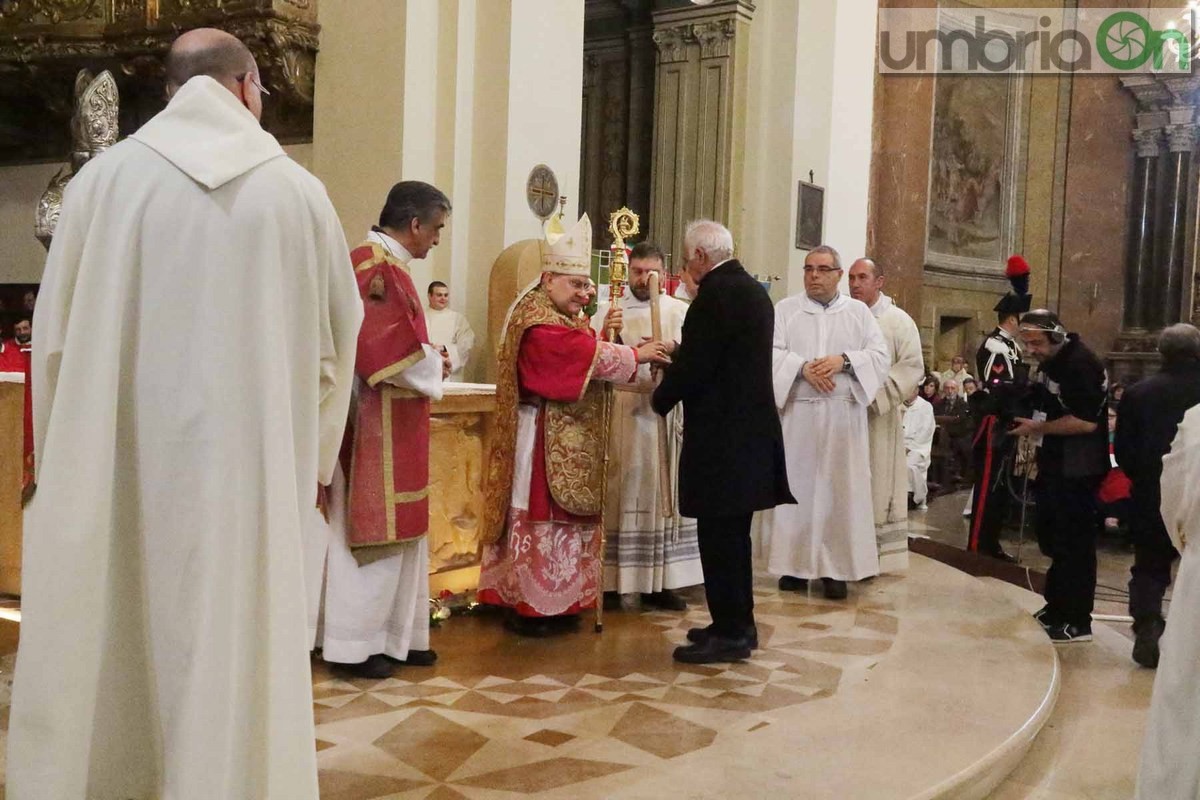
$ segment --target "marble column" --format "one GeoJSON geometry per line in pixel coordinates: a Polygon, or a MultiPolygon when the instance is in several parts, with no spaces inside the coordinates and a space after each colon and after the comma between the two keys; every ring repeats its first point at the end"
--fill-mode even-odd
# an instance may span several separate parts
{"type": "Polygon", "coordinates": [[[1130,217],[1131,224],[1125,281],[1125,303],[1123,327],[1126,331],[1143,331],[1147,328],[1150,310],[1156,221],[1155,217],[1159,161],[1163,150],[1163,130],[1157,127],[1140,128],[1134,132],[1137,152],[1130,217]]]}
{"type": "Polygon", "coordinates": [[[1197,140],[1197,128],[1193,107],[1171,110],[1172,118],[1184,118],[1190,121],[1167,125],[1169,156],[1166,165],[1166,176],[1160,225],[1161,232],[1159,255],[1156,259],[1158,267],[1155,283],[1155,300],[1150,303],[1150,320],[1154,327],[1162,327],[1180,321],[1182,310],[1184,271],[1189,211],[1189,177],[1191,173],[1192,154],[1197,140]]]}
{"type": "Polygon", "coordinates": [[[711,217],[729,226],[737,239],[741,216],[748,62],[750,47],[749,27],[755,7],[749,0],[719,0],[707,5],[675,4],[654,12],[654,42],[658,49],[655,99],[650,238],[669,249],[678,248],[686,222],[699,217],[711,217]]]}

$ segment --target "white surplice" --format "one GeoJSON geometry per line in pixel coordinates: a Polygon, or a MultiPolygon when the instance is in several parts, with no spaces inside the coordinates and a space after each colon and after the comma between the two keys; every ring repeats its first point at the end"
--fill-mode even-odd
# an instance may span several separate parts
{"type": "MultiPolygon", "coordinates": [[[[349,664],[359,663],[380,652],[404,661],[409,651],[429,650],[429,556],[427,535],[398,544],[394,554],[360,566],[346,541],[346,480],[340,468],[329,492],[329,522],[317,511],[310,512],[305,530],[305,554],[308,613],[309,647],[321,647],[324,661],[349,664]]],[[[414,390],[436,401],[443,397],[442,358],[429,344],[425,344],[426,357],[384,382],[398,387],[414,390]]],[[[378,243],[406,266],[413,256],[394,238],[372,230],[367,239],[378,243]]]]}
{"type": "Polygon", "coordinates": [[[919,505],[925,503],[927,492],[927,475],[931,460],[932,443],[936,427],[936,421],[932,405],[919,395],[905,410],[903,416],[903,431],[907,473],[907,491],[912,493],[914,502],[919,505]]]}
{"type": "Polygon", "coordinates": [[[339,220],[320,182],[288,157],[230,91],[208,77],[196,77],[183,86],[159,115],[83,168],[68,186],[37,302],[33,364],[37,493],[26,511],[21,636],[9,733],[7,797],[101,800],[211,798],[317,799],[310,669],[305,637],[301,519],[314,506],[316,481],[331,479],[345,424],[362,307],[339,220]]]}
{"type": "Polygon", "coordinates": [[[888,347],[890,363],[887,377],[869,408],[868,423],[871,457],[871,482],[877,542],[881,572],[898,572],[907,568],[908,558],[907,492],[909,480],[906,466],[902,406],[923,377],[924,369],[919,333],[915,322],[886,295],[881,294],[871,307],[888,347]]]}
{"type": "MultiPolygon", "coordinates": [[[[605,519],[608,532],[605,555],[605,590],[623,593],[650,593],[696,585],[703,582],[695,520],[678,515],[677,488],[678,459],[682,441],[682,411],[677,409],[666,416],[667,454],[660,454],[658,417],[649,403],[655,385],[649,364],[641,364],[634,383],[616,385],[609,450],[608,491],[605,519]],[[674,516],[663,517],[660,493],[660,460],[666,458],[674,516]]],[[[650,300],[642,301],[628,293],[620,301],[623,312],[622,342],[635,346],[652,334],[650,300]]],[[[662,294],[659,298],[663,340],[680,342],[688,303],[662,294]]],[[[591,322],[598,334],[608,311],[606,304],[600,306],[591,322]]]]}
{"type": "Polygon", "coordinates": [[[887,346],[874,316],[865,304],[840,294],[826,307],[802,293],[777,304],[774,340],[774,381],[776,405],[780,408],[789,483],[797,504],[781,505],[764,514],[759,543],[760,558],[772,574],[809,578],[826,577],[839,580],[857,580],[878,574],[879,564],[871,497],[867,409],[886,378],[889,365],[887,346]],[[832,393],[820,393],[802,377],[802,369],[809,360],[844,353],[850,360],[854,374],[837,373],[832,393]]]}
{"type": "Polygon", "coordinates": [[[451,371],[446,381],[459,383],[463,381],[464,371],[474,347],[475,335],[465,315],[448,308],[439,310],[432,309],[426,306],[424,310],[430,341],[434,346],[446,347],[451,363],[451,371]]]}
{"type": "Polygon", "coordinates": [[[1180,425],[1170,451],[1162,460],[1161,495],[1161,514],[1165,526],[1181,556],[1172,595],[1165,631],[1160,641],[1161,654],[1156,673],[1136,789],[1136,800],[1195,800],[1200,797],[1200,714],[1200,640],[1195,633],[1200,626],[1200,406],[1189,409],[1180,425]]]}

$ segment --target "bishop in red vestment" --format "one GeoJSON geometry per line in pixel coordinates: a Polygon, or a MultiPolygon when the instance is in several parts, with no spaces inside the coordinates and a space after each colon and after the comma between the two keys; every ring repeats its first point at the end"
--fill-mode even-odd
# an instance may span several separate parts
{"type": "Polygon", "coordinates": [[[564,628],[544,618],[571,618],[597,602],[600,549],[605,404],[601,381],[628,382],[634,379],[638,363],[666,361],[661,343],[648,343],[636,349],[597,338],[580,311],[589,301],[591,226],[586,214],[572,230],[543,245],[541,279],[521,295],[510,310],[500,344],[495,437],[487,465],[482,539],[485,543],[478,596],[481,602],[511,609],[510,623],[518,632],[540,636],[564,628]]]}

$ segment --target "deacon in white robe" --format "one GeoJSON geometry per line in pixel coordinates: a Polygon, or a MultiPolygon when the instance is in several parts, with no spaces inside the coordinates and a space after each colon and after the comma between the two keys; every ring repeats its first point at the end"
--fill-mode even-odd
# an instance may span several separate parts
{"type": "Polygon", "coordinates": [[[916,323],[882,291],[886,279],[882,267],[870,259],[862,258],[852,263],[848,276],[851,297],[867,304],[878,323],[888,346],[890,365],[888,374],[868,411],[872,497],[881,572],[898,572],[908,568],[908,532],[906,495],[909,483],[907,475],[902,407],[905,401],[916,389],[925,371],[919,334],[916,323]]]}
{"type": "Polygon", "coordinates": [[[1184,416],[1170,451],[1162,460],[1161,493],[1161,516],[1167,531],[1181,555],[1165,630],[1160,641],[1161,654],[1156,673],[1135,795],[1137,800],[1195,800],[1200,797],[1200,721],[1200,637],[1195,636],[1200,624],[1200,407],[1193,407],[1184,416]]]}
{"type": "Polygon", "coordinates": [[[932,444],[936,427],[936,421],[932,405],[914,390],[903,414],[903,442],[906,454],[907,480],[907,490],[912,496],[914,504],[923,511],[926,506],[928,469],[930,465],[932,444]]]}
{"type": "MultiPolygon", "coordinates": [[[[678,459],[682,440],[682,409],[673,410],[663,421],[666,427],[666,453],[660,451],[659,416],[653,411],[650,400],[656,383],[649,364],[641,364],[633,383],[616,384],[610,431],[606,524],[607,534],[604,570],[605,590],[624,594],[641,593],[649,604],[680,610],[687,604],[671,590],[703,583],[695,519],[680,517],[676,495],[678,459]],[[664,504],[660,489],[660,465],[667,464],[670,517],[663,517],[664,504]]],[[[629,291],[619,302],[624,314],[620,342],[635,346],[652,337],[649,273],[663,274],[663,251],[649,243],[640,243],[631,252],[629,268],[629,291]]],[[[683,324],[689,305],[681,300],[662,294],[658,296],[663,341],[681,342],[683,324]]],[[[608,306],[603,304],[592,319],[593,329],[602,334],[608,306]]]]}
{"type": "Polygon", "coordinates": [[[871,494],[863,490],[870,477],[867,409],[886,378],[889,364],[887,347],[875,318],[863,303],[838,293],[837,283],[842,271],[836,251],[823,245],[811,251],[804,262],[806,293],[785,299],[776,306],[774,383],[776,402],[781,411],[789,483],[797,504],[779,506],[765,515],[761,533],[761,550],[769,572],[791,580],[781,580],[782,588],[800,588],[789,581],[825,578],[825,595],[845,598],[845,583],[878,574],[879,568],[871,494]]]}
{"type": "Polygon", "coordinates": [[[436,347],[443,350],[450,360],[451,370],[446,380],[450,382],[462,382],[466,366],[469,362],[475,341],[475,335],[465,315],[448,307],[450,296],[448,287],[440,281],[433,281],[428,288],[428,304],[425,309],[425,319],[431,343],[436,347]]]}
{"type": "Polygon", "coordinates": [[[331,480],[346,418],[361,306],[340,222],[320,182],[293,161],[260,125],[259,76],[250,53],[227,33],[199,28],[179,37],[167,58],[169,105],[134,134],[87,164],[68,185],[37,302],[33,359],[37,491],[26,511],[21,635],[9,732],[7,797],[104,800],[136,798],[247,798],[318,800],[309,656],[305,644],[301,519],[315,506],[317,482],[331,480]]]}

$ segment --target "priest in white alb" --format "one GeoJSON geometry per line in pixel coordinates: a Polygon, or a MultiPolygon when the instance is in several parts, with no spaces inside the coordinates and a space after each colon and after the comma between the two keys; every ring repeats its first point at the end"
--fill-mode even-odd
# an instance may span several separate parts
{"type": "Polygon", "coordinates": [[[434,281],[429,284],[427,293],[428,303],[425,309],[425,317],[431,344],[450,360],[451,370],[446,380],[450,382],[462,382],[466,367],[470,360],[475,341],[475,335],[465,315],[449,308],[450,296],[449,286],[440,281],[434,281]]]}
{"type": "Polygon", "coordinates": [[[262,81],[250,50],[227,32],[197,28],[177,38],[165,60],[169,104],[131,136],[88,163],[68,184],[36,305],[33,363],[37,490],[26,510],[21,632],[9,728],[6,791],[14,800],[99,800],[211,798],[318,800],[310,665],[305,638],[300,522],[333,472],[350,398],[355,341],[362,315],[340,223],[321,183],[292,160],[261,125],[262,81]]]}
{"type": "Polygon", "coordinates": [[[937,428],[933,406],[914,388],[904,406],[903,423],[903,439],[907,470],[906,485],[913,504],[917,510],[926,510],[928,470],[931,462],[932,442],[937,428]]]}
{"type": "MultiPolygon", "coordinates": [[[[662,419],[654,412],[650,401],[656,383],[650,365],[642,364],[633,383],[615,384],[614,405],[611,418],[606,513],[605,591],[615,591],[623,595],[640,594],[642,603],[670,610],[686,610],[686,601],[672,590],[703,583],[695,519],[680,517],[675,496],[678,460],[682,431],[682,410],[675,410],[662,419]]],[[[653,243],[643,242],[634,247],[629,256],[628,291],[620,300],[624,325],[619,340],[632,346],[652,338],[651,302],[658,304],[662,341],[680,342],[688,303],[661,293],[651,297],[650,277],[656,274],[661,288],[666,255],[653,243]]],[[[608,305],[603,303],[592,319],[593,329],[602,334],[608,305]]]]}
{"type": "Polygon", "coordinates": [[[907,476],[902,406],[924,376],[924,366],[918,329],[912,318],[883,293],[885,278],[883,268],[870,259],[860,258],[850,266],[848,281],[851,297],[866,304],[876,318],[888,347],[890,366],[886,377],[868,410],[872,497],[881,573],[903,571],[908,565],[908,533],[906,493],[909,481],[907,476]]]}
{"type": "Polygon", "coordinates": [[[1200,625],[1200,407],[1193,407],[1183,418],[1169,453],[1162,458],[1161,493],[1161,516],[1166,529],[1181,556],[1172,595],[1168,619],[1160,643],[1161,653],[1156,673],[1136,787],[1135,800],[1196,800],[1200,795],[1200,760],[1195,756],[1200,749],[1200,638],[1195,634],[1200,625]]]}
{"type": "Polygon", "coordinates": [[[774,396],[781,415],[789,485],[797,504],[779,506],[765,514],[760,534],[760,554],[771,574],[780,575],[780,590],[805,590],[809,579],[822,578],[825,597],[844,600],[848,583],[879,574],[879,565],[871,493],[864,488],[871,478],[867,410],[889,374],[888,348],[874,316],[864,303],[838,293],[838,283],[843,271],[837,250],[822,244],[810,252],[803,262],[805,293],[786,298],[777,305],[774,338],[774,396]]]}

